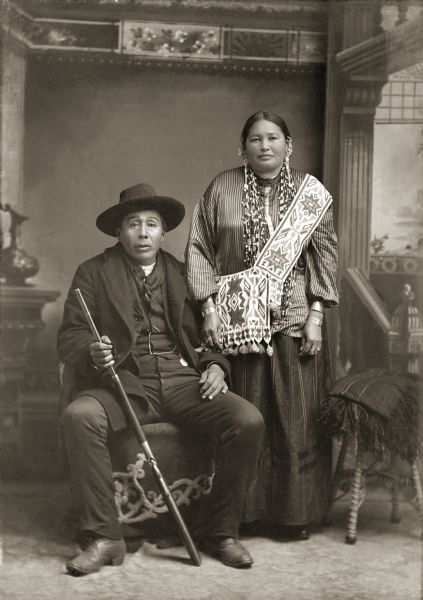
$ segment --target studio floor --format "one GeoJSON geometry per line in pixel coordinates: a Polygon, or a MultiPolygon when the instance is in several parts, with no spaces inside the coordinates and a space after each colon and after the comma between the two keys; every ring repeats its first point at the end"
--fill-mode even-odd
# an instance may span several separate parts
{"type": "Polygon", "coordinates": [[[401,504],[402,521],[396,525],[390,522],[389,494],[384,489],[370,488],[359,514],[358,542],[353,546],[344,542],[347,518],[348,498],[341,499],[334,506],[332,526],[316,531],[307,542],[284,542],[274,538],[251,534],[242,538],[256,560],[253,568],[246,570],[232,569],[205,555],[201,567],[191,566],[183,547],[159,549],[152,543],[144,542],[138,550],[127,555],[121,567],[106,567],[99,573],[77,579],[66,574],[64,563],[75,554],[76,546],[70,541],[62,522],[68,499],[68,489],[65,483],[19,482],[2,482],[2,563],[0,583],[0,597],[9,600],[184,600],[415,600],[422,598],[422,549],[418,514],[405,499],[401,504]]]}

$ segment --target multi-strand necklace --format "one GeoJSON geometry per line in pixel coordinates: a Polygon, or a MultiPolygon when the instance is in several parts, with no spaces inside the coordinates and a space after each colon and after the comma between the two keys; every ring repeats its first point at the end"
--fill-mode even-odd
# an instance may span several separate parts
{"type": "MultiPolygon", "coordinates": [[[[264,180],[258,178],[248,164],[244,166],[243,209],[243,230],[244,252],[244,268],[251,268],[254,264],[257,256],[273,232],[269,208],[270,202],[270,196],[275,185],[279,188],[278,198],[279,202],[279,221],[283,218],[294,197],[295,193],[292,177],[289,167],[285,161],[278,176],[272,179],[264,180]]],[[[279,305],[271,305],[272,319],[272,326],[277,329],[286,314],[289,298],[292,292],[292,278],[290,274],[284,281],[279,305]]]]}

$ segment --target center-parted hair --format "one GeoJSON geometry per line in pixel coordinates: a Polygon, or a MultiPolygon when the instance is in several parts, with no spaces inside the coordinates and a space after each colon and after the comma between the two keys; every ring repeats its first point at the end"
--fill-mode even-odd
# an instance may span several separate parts
{"type": "Polygon", "coordinates": [[[244,152],[246,145],[246,141],[250,131],[253,125],[257,122],[261,120],[266,120],[271,122],[275,124],[280,128],[286,139],[291,137],[289,130],[286,123],[282,117],[275,113],[267,111],[258,111],[249,117],[246,121],[242,130],[241,135],[241,148],[244,152]]]}

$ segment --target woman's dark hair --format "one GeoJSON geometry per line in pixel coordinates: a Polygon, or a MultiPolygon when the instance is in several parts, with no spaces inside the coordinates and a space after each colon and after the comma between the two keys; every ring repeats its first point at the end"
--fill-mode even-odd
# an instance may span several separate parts
{"type": "Polygon", "coordinates": [[[245,150],[246,144],[246,140],[251,129],[253,125],[257,122],[261,120],[266,120],[272,122],[278,126],[281,130],[286,138],[290,137],[290,133],[286,123],[282,117],[275,113],[266,111],[259,111],[250,116],[246,121],[242,130],[241,135],[241,146],[242,150],[245,150]]]}

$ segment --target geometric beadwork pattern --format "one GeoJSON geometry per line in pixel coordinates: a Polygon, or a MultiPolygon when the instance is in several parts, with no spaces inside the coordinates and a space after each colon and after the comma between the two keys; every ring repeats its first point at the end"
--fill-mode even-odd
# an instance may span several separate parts
{"type": "Polygon", "coordinates": [[[232,346],[239,346],[249,342],[259,343],[262,339],[269,343],[271,338],[270,323],[269,298],[268,291],[269,287],[267,278],[263,272],[254,267],[240,272],[219,277],[219,288],[216,300],[216,306],[221,322],[222,328],[221,341],[224,348],[232,346]]]}
{"type": "Polygon", "coordinates": [[[194,23],[127,19],[123,14],[114,21],[70,18],[46,18],[32,15],[29,2],[24,10],[11,2],[6,2],[2,17],[2,28],[26,45],[31,50],[53,50],[61,54],[82,51],[93,55],[89,60],[102,60],[101,54],[107,53],[110,60],[134,57],[161,60],[189,63],[200,63],[227,66],[228,62],[249,62],[251,67],[259,63],[271,63],[293,68],[300,66],[312,69],[326,62],[326,32],[290,28],[280,29],[261,29],[253,26],[233,27],[216,14],[216,22],[207,24],[194,23]]]}
{"type": "Polygon", "coordinates": [[[306,242],[320,222],[325,212],[332,201],[332,197],[321,183],[314,177],[307,173],[294,199],[283,218],[257,258],[255,264],[271,281],[270,300],[279,305],[283,283],[297,261],[306,242]]]}

